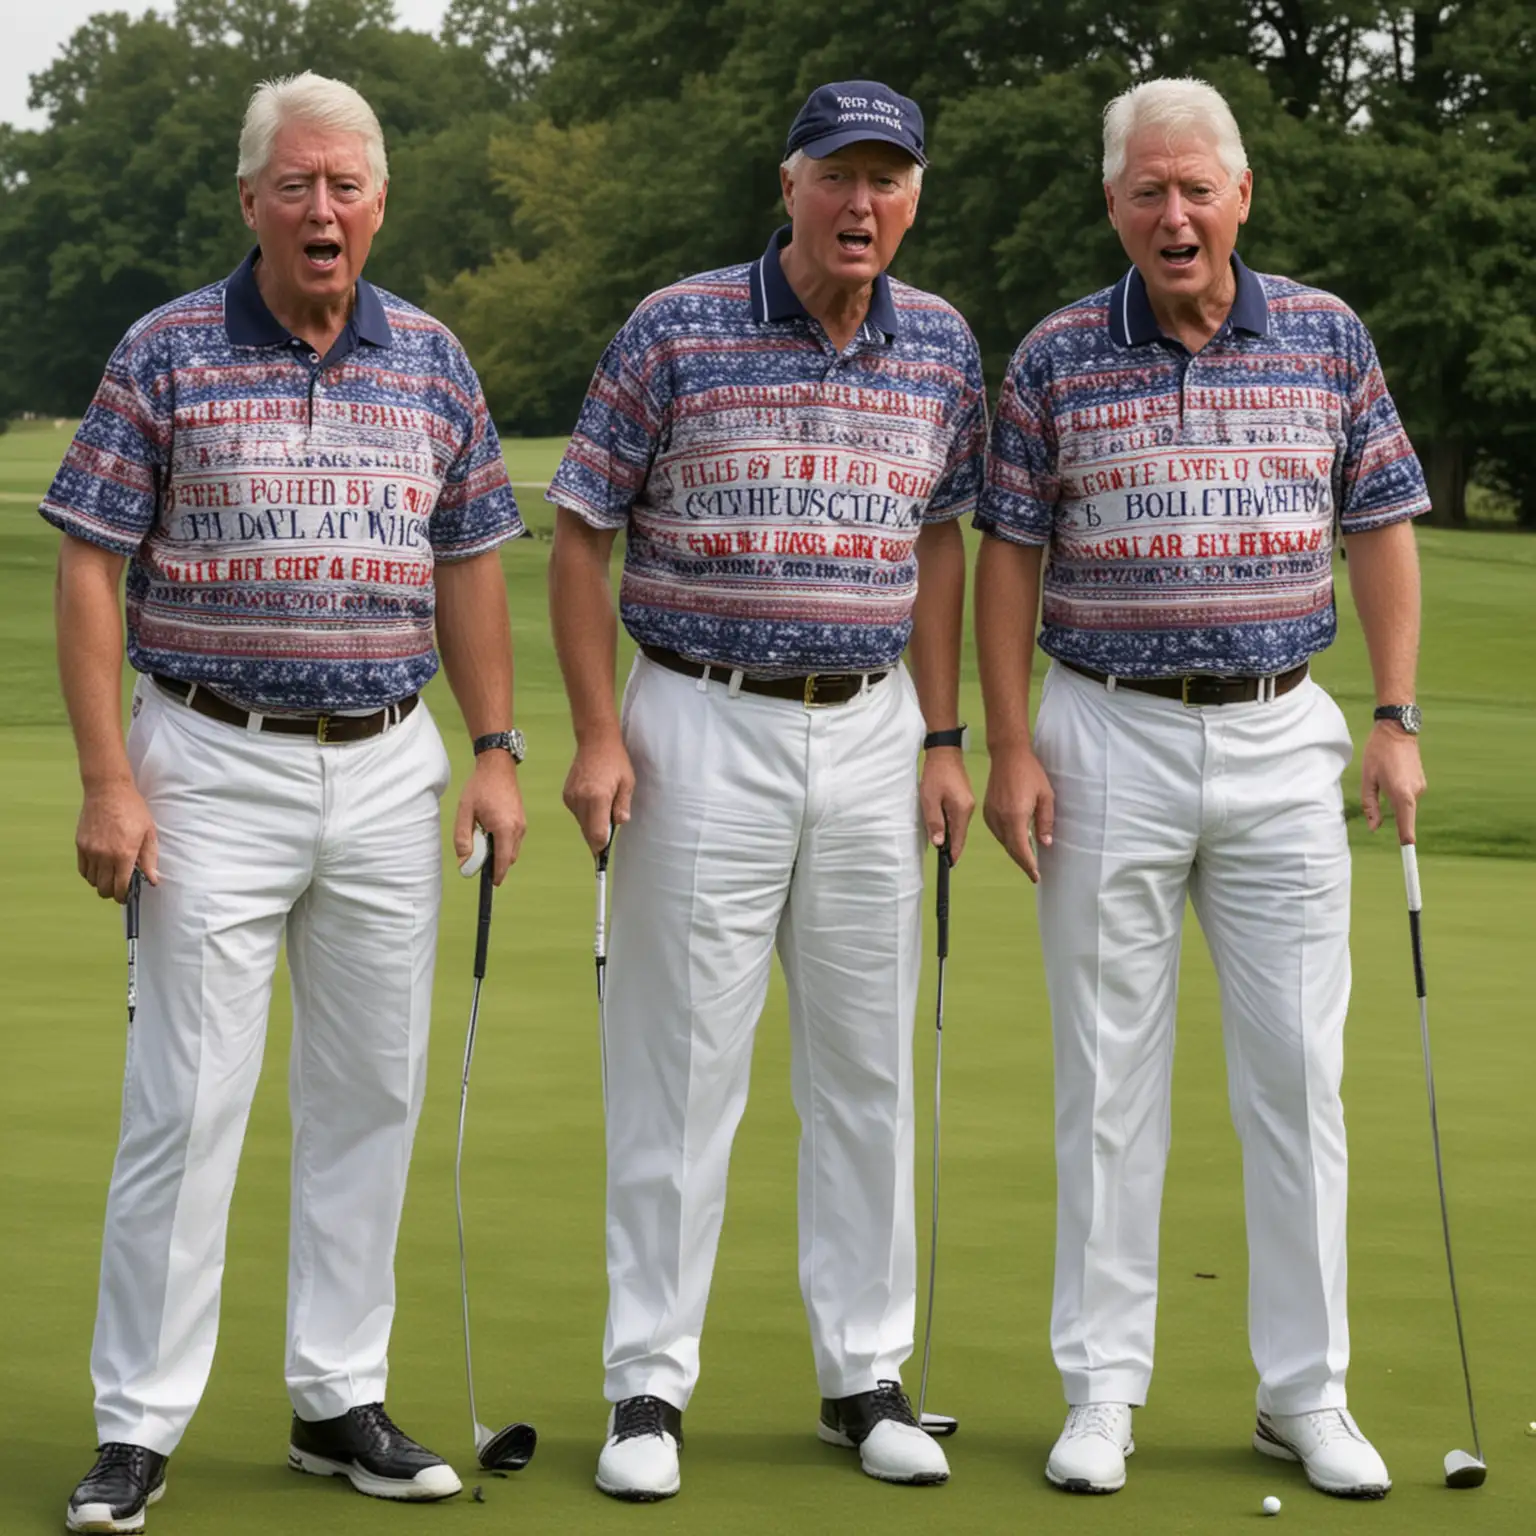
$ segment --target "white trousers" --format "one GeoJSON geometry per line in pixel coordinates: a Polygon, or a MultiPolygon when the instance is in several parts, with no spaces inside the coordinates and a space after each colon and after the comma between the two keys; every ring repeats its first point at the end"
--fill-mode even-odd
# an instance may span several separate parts
{"type": "Polygon", "coordinates": [[[1038,908],[1054,1032],[1058,1212],[1052,1343],[1068,1403],[1145,1402],[1153,1365],[1159,1215],[1170,1132],[1170,1100],[1180,939],[1187,893],[1194,907],[1219,977],[1231,1113],[1242,1147],[1250,1272],[1250,1339],[1261,1410],[1288,1414],[1344,1404],[1349,1345],[1346,1312],[1346,1145],[1340,1093],[1343,1030],[1350,986],[1348,943],[1350,868],[1339,780],[1352,752],[1347,727],[1334,701],[1310,679],[1272,702],[1201,708],[1099,684],[1057,665],[1045,679],[1035,746],[1057,794],[1054,843],[1042,852],[1038,908]]]}
{"type": "Polygon", "coordinates": [[[422,1101],[441,872],[439,802],[451,770],[438,731],[423,704],[398,727],[363,743],[323,746],[303,738],[256,734],[200,716],[141,679],[128,741],[131,767],[158,825],[160,885],[143,887],[137,1020],[128,1040],[121,1137],[109,1191],[92,1365],[98,1437],[170,1453],[181,1439],[207,1381],[215,1346],[229,1204],[262,1055],[274,969],[286,933],[295,1014],[289,1089],[293,1131],[286,1379],[297,1412],[316,1421],[383,1398],[394,1300],[393,1259],[414,1130],[422,1101]]]}
{"type": "Polygon", "coordinates": [[[640,657],[627,687],[623,730],[637,779],[631,818],[617,840],[606,1016],[607,1242],[610,1300],[605,1341],[605,1392],[610,1402],[651,1393],[685,1409],[698,1377],[700,1340],[724,1208],[730,1147],[746,1103],[752,1044],[776,944],[789,987],[793,1099],[799,1116],[799,1273],[821,1393],[844,1397],[898,1376],[912,1348],[915,1306],[912,1033],[920,965],[923,840],[914,773],[924,727],[914,688],[903,669],[845,705],[817,709],[698,682],[640,657]]]}

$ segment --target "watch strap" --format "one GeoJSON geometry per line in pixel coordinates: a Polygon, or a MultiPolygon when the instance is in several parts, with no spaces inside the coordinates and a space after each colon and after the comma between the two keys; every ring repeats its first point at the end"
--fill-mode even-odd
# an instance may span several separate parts
{"type": "Polygon", "coordinates": [[[935,748],[957,748],[964,751],[968,743],[968,728],[964,723],[954,728],[932,731],[926,734],[923,745],[925,751],[935,748]]]}

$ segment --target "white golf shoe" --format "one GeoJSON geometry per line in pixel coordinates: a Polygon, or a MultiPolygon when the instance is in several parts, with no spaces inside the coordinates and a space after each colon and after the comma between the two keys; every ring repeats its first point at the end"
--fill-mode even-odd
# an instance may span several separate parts
{"type": "Polygon", "coordinates": [[[1126,1480],[1125,1458],[1134,1452],[1131,1406],[1123,1403],[1097,1403],[1070,1407],[1063,1429],[1050,1454],[1046,1467],[1046,1478],[1056,1486],[1074,1493],[1107,1494],[1121,1490],[1126,1480]]]}
{"type": "Polygon", "coordinates": [[[1259,1452],[1280,1460],[1301,1462],[1310,1483],[1319,1490],[1340,1497],[1363,1499],[1384,1498],[1391,1488],[1391,1479],[1382,1458],[1362,1433],[1346,1408],[1327,1408],[1290,1416],[1259,1412],[1252,1445],[1259,1452]]]}
{"type": "Polygon", "coordinates": [[[863,1472],[885,1482],[912,1485],[937,1485],[946,1482],[950,1474],[946,1456],[936,1441],[919,1426],[909,1400],[897,1381],[881,1381],[875,1390],[835,1399],[823,1398],[817,1429],[818,1437],[825,1443],[858,1450],[863,1472]]]}
{"type": "Polygon", "coordinates": [[[599,1457],[595,1486],[609,1496],[632,1502],[651,1502],[674,1496],[680,1489],[679,1454],[683,1444],[682,1412],[661,1398],[642,1394],[617,1403],[609,1415],[608,1436],[599,1457]]]}

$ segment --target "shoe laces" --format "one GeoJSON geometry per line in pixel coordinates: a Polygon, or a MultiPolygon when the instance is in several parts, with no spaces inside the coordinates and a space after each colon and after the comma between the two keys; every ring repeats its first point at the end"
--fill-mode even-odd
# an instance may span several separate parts
{"type": "Polygon", "coordinates": [[[1320,1448],[1336,1441],[1346,1440],[1364,1443],[1364,1438],[1346,1411],[1338,1408],[1329,1408],[1314,1411],[1306,1415],[1306,1421],[1317,1439],[1320,1448]]]}
{"type": "Polygon", "coordinates": [[[673,1433],[666,1420],[666,1409],[671,1406],[653,1395],[639,1395],[623,1401],[615,1406],[613,1437],[615,1442],[641,1437],[655,1436],[673,1433]]]}
{"type": "Polygon", "coordinates": [[[148,1455],[145,1448],[130,1443],[110,1442],[99,1446],[98,1467],[104,1468],[122,1465],[131,1465],[148,1455]]]}
{"type": "Polygon", "coordinates": [[[408,1440],[408,1438],[391,1419],[382,1402],[378,1402],[358,1406],[351,1412],[356,1424],[370,1435],[391,1441],[408,1440]]]}
{"type": "Polygon", "coordinates": [[[1092,1404],[1071,1406],[1063,1434],[1072,1437],[1100,1436],[1119,1447],[1122,1443],[1121,1405],[1110,1403],[1090,1403],[1092,1404]]]}
{"type": "Polygon", "coordinates": [[[909,1399],[898,1381],[890,1380],[881,1380],[871,1395],[869,1406],[872,1420],[886,1419],[913,1427],[919,1427],[909,1399]]]}

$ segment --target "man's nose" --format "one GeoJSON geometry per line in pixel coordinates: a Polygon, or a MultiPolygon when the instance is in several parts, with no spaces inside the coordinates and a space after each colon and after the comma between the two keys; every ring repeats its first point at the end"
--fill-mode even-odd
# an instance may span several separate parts
{"type": "Polygon", "coordinates": [[[1177,187],[1169,188],[1163,207],[1162,222],[1170,229],[1179,229],[1186,221],[1187,215],[1181,192],[1177,187]]]}
{"type": "Polygon", "coordinates": [[[310,220],[318,224],[326,225],[333,221],[333,212],[327,182],[322,176],[315,181],[312,193],[309,214],[310,220]]]}
{"type": "Polygon", "coordinates": [[[853,178],[850,186],[849,203],[851,212],[862,214],[870,211],[873,205],[873,190],[871,178],[860,176],[853,178]]]}

